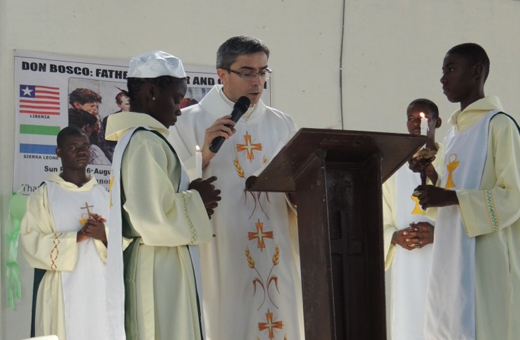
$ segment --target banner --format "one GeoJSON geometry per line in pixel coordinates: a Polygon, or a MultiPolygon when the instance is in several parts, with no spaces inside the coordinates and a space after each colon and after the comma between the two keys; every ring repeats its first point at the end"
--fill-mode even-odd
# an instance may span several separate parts
{"type": "MultiPolygon", "coordinates": [[[[120,91],[126,90],[126,78],[129,60],[114,60],[82,57],[27,51],[15,51],[14,57],[15,77],[15,154],[13,192],[29,194],[35,191],[52,173],[61,171],[61,162],[55,153],[56,145],[56,136],[61,129],[69,125],[78,126],[89,136],[91,144],[91,158],[86,172],[94,175],[98,181],[108,189],[112,155],[115,145],[111,142],[104,139],[106,119],[110,114],[129,110],[128,98],[120,91]]],[[[185,97],[181,103],[181,108],[198,103],[219,81],[215,67],[194,66],[184,63],[187,75],[188,89],[185,97]]],[[[270,106],[270,83],[268,82],[262,96],[264,102],[270,106]]]]}

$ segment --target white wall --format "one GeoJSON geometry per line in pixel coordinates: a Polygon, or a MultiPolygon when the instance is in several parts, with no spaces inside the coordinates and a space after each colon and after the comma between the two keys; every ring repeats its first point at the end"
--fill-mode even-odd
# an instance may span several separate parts
{"type": "Polygon", "coordinates": [[[441,116],[445,123],[439,134],[444,136],[450,114],[458,108],[455,104],[450,104],[442,93],[440,81],[442,61],[445,54],[451,47],[464,42],[476,42],[485,48],[491,60],[491,72],[487,82],[486,93],[500,96],[505,109],[516,117],[520,115],[520,102],[518,98],[520,87],[520,45],[515,41],[520,33],[520,25],[517,18],[520,13],[520,1],[508,0],[438,0],[434,1],[410,0],[357,0],[347,1],[346,20],[347,32],[345,46],[345,89],[343,93],[345,104],[345,128],[350,129],[373,130],[396,132],[405,132],[405,110],[409,102],[416,98],[423,97],[433,100],[439,107],[441,116]]]}
{"type": "Polygon", "coordinates": [[[518,117],[520,102],[516,100],[520,91],[519,66],[520,48],[516,42],[520,32],[520,0],[346,0],[343,66],[343,92],[339,88],[339,69],[343,0],[314,1],[304,0],[231,0],[225,1],[179,0],[129,1],[115,0],[0,0],[0,142],[0,184],[0,214],[2,229],[2,243],[0,339],[13,340],[28,336],[32,275],[24,260],[20,258],[23,297],[13,312],[7,308],[5,278],[5,230],[8,202],[12,186],[14,150],[14,87],[13,50],[19,49],[98,57],[126,59],[152,49],[162,49],[178,56],[189,64],[214,65],[216,48],[228,37],[239,34],[254,35],[264,40],[273,52],[269,64],[274,71],[272,105],[292,115],[300,127],[328,127],[340,123],[340,96],[343,95],[344,120],[346,129],[398,132],[405,132],[404,114],[407,103],[418,97],[429,97],[439,105],[444,120],[457,106],[447,102],[440,89],[440,69],[444,53],[455,44],[470,41],[482,44],[488,50],[492,65],[486,93],[500,95],[507,110],[518,117]]]}

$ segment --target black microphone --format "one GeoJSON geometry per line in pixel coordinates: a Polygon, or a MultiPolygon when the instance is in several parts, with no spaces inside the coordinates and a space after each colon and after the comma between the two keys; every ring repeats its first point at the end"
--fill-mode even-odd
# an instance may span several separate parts
{"type": "MultiPolygon", "coordinates": [[[[234,106],[233,110],[231,114],[231,119],[236,123],[241,117],[248,109],[250,105],[250,99],[245,96],[241,96],[237,101],[234,106]]],[[[217,153],[226,138],[219,136],[214,139],[211,143],[209,148],[212,153],[217,153]]],[[[229,128],[233,127],[229,125],[224,125],[229,128]]]]}

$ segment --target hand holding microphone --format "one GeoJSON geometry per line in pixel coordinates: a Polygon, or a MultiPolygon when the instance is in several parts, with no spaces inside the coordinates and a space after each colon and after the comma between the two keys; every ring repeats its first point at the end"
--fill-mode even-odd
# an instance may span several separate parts
{"type": "MultiPolygon", "coordinates": [[[[248,109],[250,104],[250,99],[245,96],[241,96],[237,101],[234,106],[233,110],[231,114],[231,120],[236,123],[248,109]]],[[[220,148],[225,140],[225,137],[220,136],[215,138],[214,138],[209,147],[209,150],[214,153],[217,153],[220,148]]],[[[224,125],[230,129],[234,128],[230,125],[226,124],[224,125]]]]}

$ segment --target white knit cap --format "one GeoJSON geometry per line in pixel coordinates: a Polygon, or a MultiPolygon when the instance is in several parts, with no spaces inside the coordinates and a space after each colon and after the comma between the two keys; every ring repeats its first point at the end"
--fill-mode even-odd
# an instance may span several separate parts
{"type": "Polygon", "coordinates": [[[156,78],[162,76],[171,76],[177,78],[186,78],[186,74],[181,60],[174,56],[162,51],[152,51],[131,59],[127,77],[136,78],[156,78]]]}

